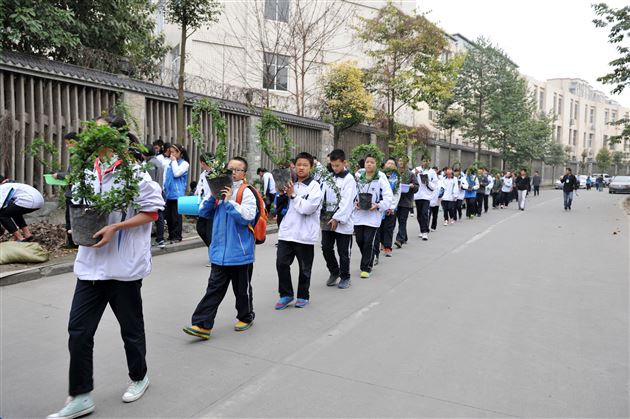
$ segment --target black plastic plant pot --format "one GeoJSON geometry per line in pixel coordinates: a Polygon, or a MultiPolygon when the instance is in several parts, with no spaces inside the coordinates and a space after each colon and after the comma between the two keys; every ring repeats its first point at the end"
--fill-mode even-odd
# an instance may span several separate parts
{"type": "Polygon", "coordinates": [[[276,186],[276,190],[280,191],[285,189],[291,180],[291,170],[288,168],[277,168],[272,170],[272,176],[274,180],[276,186]]]}
{"type": "Polygon", "coordinates": [[[331,231],[331,227],[328,223],[332,218],[335,212],[333,211],[321,211],[320,216],[320,227],[322,231],[331,231]]]}
{"type": "Polygon", "coordinates": [[[370,210],[372,206],[372,194],[370,193],[360,193],[358,194],[359,198],[359,209],[364,210],[370,210]]]}
{"type": "Polygon", "coordinates": [[[229,175],[223,175],[212,179],[208,179],[208,183],[213,197],[218,199],[222,196],[222,191],[228,187],[232,187],[233,182],[231,174],[229,175]]]}
{"type": "Polygon", "coordinates": [[[82,205],[72,205],[70,208],[70,218],[71,222],[72,238],[75,243],[81,246],[92,246],[100,241],[100,238],[93,238],[94,234],[104,227],[108,225],[108,214],[101,213],[88,206],[82,205]]]}

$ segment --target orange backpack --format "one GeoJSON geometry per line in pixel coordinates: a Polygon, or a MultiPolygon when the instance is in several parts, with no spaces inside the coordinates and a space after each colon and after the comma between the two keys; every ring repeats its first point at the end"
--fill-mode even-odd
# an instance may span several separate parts
{"type": "Polygon", "coordinates": [[[255,196],[257,207],[257,214],[252,225],[249,226],[250,231],[254,234],[255,244],[260,244],[264,243],[266,239],[267,223],[268,217],[264,202],[259,192],[253,187],[244,182],[238,189],[236,197],[236,202],[240,205],[242,201],[243,193],[245,188],[249,188],[255,196]]]}

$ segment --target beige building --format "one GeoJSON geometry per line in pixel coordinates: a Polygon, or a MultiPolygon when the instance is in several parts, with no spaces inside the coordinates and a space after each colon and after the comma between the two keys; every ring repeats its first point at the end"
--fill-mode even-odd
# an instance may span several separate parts
{"type": "MultiPolygon", "coordinates": [[[[346,0],[330,1],[286,0],[223,0],[224,11],[218,22],[196,32],[187,40],[187,90],[227,99],[262,106],[270,106],[278,110],[319,118],[320,106],[318,98],[320,77],[328,64],[353,59],[360,66],[367,66],[369,60],[362,52],[362,45],[355,37],[353,28],[360,23],[360,17],[371,17],[386,4],[386,0],[355,1],[346,0]],[[298,99],[302,94],[305,104],[303,112],[298,110],[299,103],[298,99]],[[306,40],[306,48],[295,41],[303,35],[306,40]],[[308,26],[307,34],[299,33],[308,26]]],[[[167,43],[173,47],[166,58],[161,83],[176,86],[179,63],[179,46],[180,34],[177,26],[165,23],[163,15],[157,15],[158,31],[165,33],[167,43]]],[[[415,0],[394,0],[394,4],[406,13],[414,14],[415,0]]]]}
{"type": "MultiPolygon", "coordinates": [[[[602,92],[596,90],[587,82],[581,79],[573,78],[566,78],[550,79],[543,82],[528,78],[531,91],[535,98],[540,111],[554,115],[556,119],[553,125],[553,139],[563,145],[567,154],[571,160],[583,162],[592,162],[600,149],[606,144],[611,136],[620,135],[622,127],[609,124],[623,118],[628,118],[630,109],[624,107],[609,98],[602,92]]],[[[622,151],[630,156],[630,142],[626,140],[620,144],[609,146],[610,151],[622,151]]]]}

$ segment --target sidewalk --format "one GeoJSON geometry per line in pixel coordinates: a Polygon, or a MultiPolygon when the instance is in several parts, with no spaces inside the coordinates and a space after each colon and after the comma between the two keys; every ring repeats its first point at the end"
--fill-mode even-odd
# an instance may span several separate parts
{"type": "MultiPolygon", "coordinates": [[[[46,277],[72,272],[73,268],[75,255],[71,254],[42,264],[19,269],[7,270],[3,267],[0,271],[0,287],[17,283],[39,279],[46,277]]],[[[156,247],[152,247],[152,256],[158,256],[202,247],[205,245],[199,237],[189,237],[183,239],[180,243],[168,245],[163,250],[156,247]]],[[[273,224],[268,226],[267,235],[277,233],[277,226],[273,224]]]]}

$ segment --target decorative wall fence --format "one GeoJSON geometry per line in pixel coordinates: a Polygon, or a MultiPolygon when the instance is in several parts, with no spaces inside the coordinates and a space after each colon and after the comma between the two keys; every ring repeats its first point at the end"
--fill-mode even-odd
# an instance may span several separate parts
{"type": "MultiPolygon", "coordinates": [[[[199,153],[188,134],[183,142],[176,139],[177,125],[176,118],[177,94],[174,89],[111,74],[21,54],[4,52],[0,57],[0,172],[18,181],[34,185],[48,195],[53,193],[52,187],[44,185],[43,174],[50,171],[24,152],[39,136],[59,150],[57,161],[60,167],[67,167],[68,152],[62,139],[68,132],[81,130],[81,121],[90,120],[111,109],[118,99],[127,104],[137,124],[134,131],[146,144],[158,139],[172,143],[180,142],[188,149],[191,161],[190,181],[196,179],[200,171],[198,161],[199,153]]],[[[250,162],[249,178],[255,176],[256,167],[274,168],[273,164],[260,151],[256,128],[262,109],[243,104],[215,99],[227,123],[228,137],[228,156],[244,155],[250,162]]],[[[288,128],[297,152],[306,151],[318,156],[326,155],[332,148],[332,136],[329,131],[330,126],[317,120],[281,113],[276,113],[288,128]]],[[[217,141],[210,115],[204,114],[202,118],[202,131],[204,135],[204,151],[214,151],[217,141]]],[[[188,94],[185,115],[186,126],[191,124],[192,102],[204,96],[188,94]]],[[[48,162],[52,156],[41,156],[48,162]]]]}

